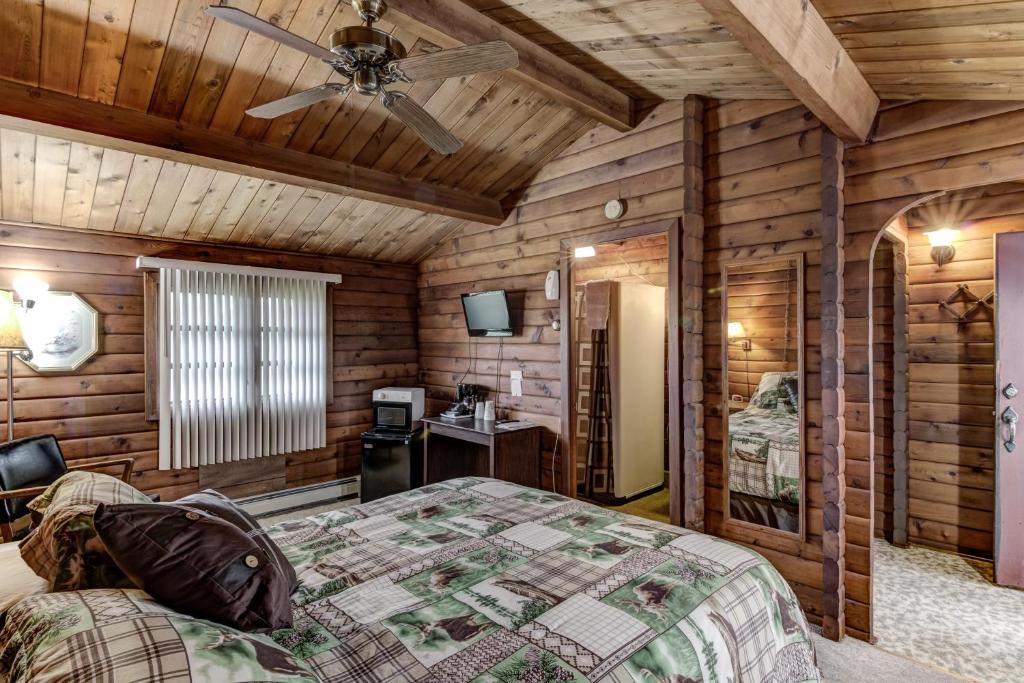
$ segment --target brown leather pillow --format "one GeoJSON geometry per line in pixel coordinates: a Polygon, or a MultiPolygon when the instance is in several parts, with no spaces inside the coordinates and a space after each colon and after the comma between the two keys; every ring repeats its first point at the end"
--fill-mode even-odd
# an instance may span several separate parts
{"type": "Polygon", "coordinates": [[[263,632],[292,627],[290,596],[292,586],[290,577],[280,570],[273,554],[232,523],[184,504],[149,504],[98,505],[94,517],[94,525],[110,556],[129,578],[158,601],[179,612],[214,621],[245,631],[263,632]]]}
{"type": "Polygon", "coordinates": [[[277,545],[254,518],[224,495],[212,489],[207,489],[179,499],[173,505],[185,506],[202,511],[231,523],[243,531],[267,552],[281,571],[289,578],[289,596],[297,586],[297,577],[294,568],[277,545]]]}

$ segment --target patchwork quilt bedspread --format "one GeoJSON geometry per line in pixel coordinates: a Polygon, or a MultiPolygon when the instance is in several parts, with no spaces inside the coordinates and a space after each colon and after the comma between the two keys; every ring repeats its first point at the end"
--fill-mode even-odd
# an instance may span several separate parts
{"type": "Polygon", "coordinates": [[[729,445],[729,485],[731,490],[747,494],[795,504],[799,503],[800,464],[799,417],[795,414],[754,407],[749,407],[741,411],[731,414],[728,419],[729,445]]]}
{"type": "Polygon", "coordinates": [[[463,478],[421,488],[377,501],[274,526],[268,531],[297,568],[300,586],[293,596],[295,627],[259,637],[172,613],[139,591],[109,590],[52,594],[27,598],[10,612],[0,640],[0,670],[16,680],[226,681],[231,680],[457,682],[605,681],[611,683],[659,681],[820,681],[804,615],[788,585],[762,557],[744,548],[713,537],[603,509],[550,493],[485,478],[463,478]],[[83,661],[103,676],[80,676],[83,661]]]}

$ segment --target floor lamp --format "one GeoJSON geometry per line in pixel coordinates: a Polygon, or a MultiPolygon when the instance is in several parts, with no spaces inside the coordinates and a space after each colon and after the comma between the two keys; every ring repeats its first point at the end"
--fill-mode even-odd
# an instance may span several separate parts
{"type": "Polygon", "coordinates": [[[14,430],[13,361],[15,353],[21,354],[29,350],[24,339],[11,292],[0,290],[0,352],[6,353],[6,364],[7,386],[6,398],[7,408],[7,441],[14,441],[14,430]]]}

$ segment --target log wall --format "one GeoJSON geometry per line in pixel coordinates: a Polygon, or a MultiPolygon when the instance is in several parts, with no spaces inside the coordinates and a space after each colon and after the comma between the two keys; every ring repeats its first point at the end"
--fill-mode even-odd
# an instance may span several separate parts
{"type": "Polygon", "coordinates": [[[705,117],[704,362],[705,461],[706,530],[754,546],[778,567],[796,591],[810,619],[820,622],[822,614],[822,535],[820,327],[821,199],[821,133],[818,121],[804,107],[794,107],[792,103],[736,102],[709,108],[705,117]],[[805,254],[805,385],[807,417],[806,452],[807,493],[805,506],[807,542],[722,524],[724,489],[722,466],[724,421],[721,412],[723,381],[720,345],[723,332],[720,286],[722,265],[734,260],[797,254],[805,254]]]}
{"type": "MultiPolygon", "coordinates": [[[[69,462],[100,462],[107,458],[130,456],[136,460],[134,486],[171,501],[213,481],[233,496],[322,482],[359,473],[360,433],[369,427],[371,389],[392,384],[413,384],[416,380],[416,268],[326,257],[316,257],[84,232],[0,224],[0,288],[10,288],[15,276],[29,271],[47,281],[53,290],[77,292],[100,313],[100,352],[75,373],[41,375],[15,360],[15,436],[55,433],[69,462]],[[327,410],[328,448],[255,461],[242,479],[220,477],[205,469],[157,471],[158,424],[145,420],[144,321],[143,276],[134,268],[137,255],[146,255],[341,273],[344,281],[335,288],[333,302],[334,403],[327,410]]],[[[0,419],[6,418],[6,403],[0,402],[0,419]]]]}
{"type": "Polygon", "coordinates": [[[443,409],[460,377],[494,391],[497,376],[500,385],[499,408],[503,415],[534,421],[548,428],[543,448],[543,487],[550,490],[554,481],[562,482],[561,458],[552,458],[560,421],[560,334],[550,326],[559,316],[559,302],[544,298],[545,273],[560,268],[560,241],[572,238],[586,245],[585,235],[623,226],[639,225],[683,214],[683,102],[671,102],[658,106],[633,132],[621,134],[602,127],[593,130],[548,164],[520,195],[519,202],[503,227],[468,224],[458,236],[446,242],[420,264],[419,287],[420,380],[428,392],[428,412],[443,409]],[[504,340],[482,339],[469,343],[459,297],[463,292],[507,289],[521,324],[515,336],[504,340]],[[604,218],[604,203],[617,197],[626,200],[627,212],[623,219],[613,223],[604,218]],[[509,371],[516,369],[524,371],[523,397],[509,395],[509,371]]]}
{"type": "MultiPolygon", "coordinates": [[[[993,549],[994,434],[992,412],[994,408],[994,322],[992,312],[980,307],[962,324],[957,323],[952,313],[939,307],[936,302],[954,293],[960,284],[967,285],[971,294],[984,298],[994,287],[993,241],[995,233],[1024,230],[1024,187],[1013,182],[956,193],[923,205],[907,213],[910,243],[910,393],[910,460],[909,464],[910,538],[912,542],[989,557],[993,549]],[[940,268],[933,263],[925,232],[946,224],[959,229],[954,261],[940,268]]],[[[971,304],[969,295],[952,304],[955,310],[963,311],[971,304]]]]}
{"type": "MultiPolygon", "coordinates": [[[[867,359],[870,300],[866,288],[873,247],[881,230],[896,216],[943,193],[1002,183],[1024,177],[1024,102],[935,102],[923,101],[888,104],[880,112],[869,142],[846,150],[846,256],[843,276],[846,288],[846,384],[847,390],[846,423],[847,484],[845,601],[847,631],[863,639],[870,635],[871,566],[870,547],[871,430],[865,407],[869,379],[867,359]],[[863,561],[850,560],[863,555],[863,561]]],[[[917,539],[956,548],[982,544],[985,533],[971,527],[988,525],[992,513],[934,501],[915,500],[913,491],[909,500],[910,534],[917,539]]],[[[929,358],[910,357],[911,385],[922,372],[934,373],[940,352],[955,356],[974,347],[953,342],[936,346],[929,358]]],[[[952,443],[946,451],[947,465],[971,467],[970,462],[983,463],[985,445],[963,449],[952,443]]],[[[954,373],[956,365],[968,366],[980,384],[992,381],[991,370],[973,365],[977,359],[966,356],[946,369],[954,373]]],[[[949,264],[947,274],[969,266],[949,264]]],[[[909,287],[914,288],[915,274],[910,266],[909,287]]],[[[910,419],[911,440],[915,438],[914,418],[910,419]]],[[[968,489],[956,488],[958,498],[968,489]]],[[[961,258],[961,263],[970,264],[972,260],[961,258]]]]}

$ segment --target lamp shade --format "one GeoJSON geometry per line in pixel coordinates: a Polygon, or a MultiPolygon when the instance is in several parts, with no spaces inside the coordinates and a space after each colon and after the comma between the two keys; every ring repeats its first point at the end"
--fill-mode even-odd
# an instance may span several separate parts
{"type": "Polygon", "coordinates": [[[730,339],[745,337],[746,335],[745,330],[741,322],[729,322],[727,332],[730,339]]]}
{"type": "Polygon", "coordinates": [[[923,233],[928,238],[930,246],[935,247],[945,247],[952,246],[955,239],[960,231],[950,228],[943,228],[923,233]]]}
{"type": "Polygon", "coordinates": [[[28,350],[28,347],[24,339],[11,292],[0,290],[0,352],[7,351],[14,351],[18,352],[28,350]]]}

